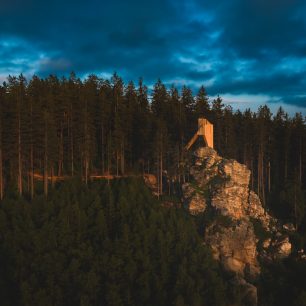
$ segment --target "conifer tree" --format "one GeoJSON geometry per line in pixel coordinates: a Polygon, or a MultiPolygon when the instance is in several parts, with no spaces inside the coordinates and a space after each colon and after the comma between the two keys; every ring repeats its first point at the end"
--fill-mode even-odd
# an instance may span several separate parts
{"type": "Polygon", "coordinates": [[[206,90],[204,86],[201,86],[195,99],[195,112],[197,117],[204,117],[208,119],[209,120],[211,120],[209,100],[206,90]]]}
{"type": "Polygon", "coordinates": [[[218,96],[217,98],[213,100],[212,105],[212,115],[214,127],[214,143],[216,147],[216,149],[220,151],[221,154],[224,154],[223,149],[222,151],[223,135],[222,131],[223,129],[223,120],[222,122],[223,111],[224,105],[222,101],[222,98],[218,96]]]}
{"type": "Polygon", "coordinates": [[[269,152],[270,144],[270,136],[269,136],[271,117],[272,115],[269,108],[265,105],[266,106],[259,107],[258,111],[257,130],[258,151],[257,162],[257,192],[265,206],[266,199],[267,165],[267,153],[269,152]]]}
{"type": "Polygon", "coordinates": [[[25,101],[26,80],[21,74],[18,78],[9,76],[7,86],[8,98],[5,111],[6,113],[7,123],[6,127],[7,131],[10,131],[10,135],[7,135],[8,150],[9,154],[8,157],[10,161],[10,178],[17,182],[17,187],[19,195],[22,195],[23,191],[23,147],[23,138],[24,116],[23,109],[25,101]],[[15,173],[15,169],[17,169],[17,176],[15,173]]]}
{"type": "Polygon", "coordinates": [[[4,186],[3,159],[3,115],[4,105],[5,91],[4,87],[0,86],[0,200],[2,200],[4,195],[4,186]]]}

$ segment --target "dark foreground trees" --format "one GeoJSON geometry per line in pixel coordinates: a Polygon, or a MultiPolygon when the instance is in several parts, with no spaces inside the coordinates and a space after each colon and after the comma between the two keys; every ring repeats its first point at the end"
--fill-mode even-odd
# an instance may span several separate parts
{"type": "Polygon", "coordinates": [[[122,179],[114,181],[109,186],[106,182],[91,184],[88,188],[80,182],[74,181],[63,183],[56,191],[50,192],[48,201],[43,196],[37,197],[31,202],[11,197],[1,203],[0,212],[0,301],[2,305],[148,305],[226,305],[227,290],[216,263],[212,258],[208,248],[203,245],[190,216],[179,209],[162,207],[151,195],[140,179],[122,179]]]}

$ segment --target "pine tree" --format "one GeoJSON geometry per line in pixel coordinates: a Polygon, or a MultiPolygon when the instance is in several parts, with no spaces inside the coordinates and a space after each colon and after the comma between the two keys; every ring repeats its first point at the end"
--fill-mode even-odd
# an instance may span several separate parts
{"type": "Polygon", "coordinates": [[[257,169],[257,192],[265,206],[266,198],[266,190],[267,184],[266,186],[267,168],[268,170],[267,163],[267,152],[269,152],[270,144],[270,137],[269,135],[271,119],[271,113],[269,108],[265,105],[266,106],[259,107],[257,115],[258,120],[257,121],[257,136],[258,146],[257,169]]]}
{"type": "Polygon", "coordinates": [[[4,186],[3,159],[3,116],[4,107],[5,91],[4,87],[0,86],[0,200],[2,200],[4,195],[4,186]]]}
{"type": "Polygon", "coordinates": [[[218,96],[214,101],[213,99],[211,111],[212,109],[212,116],[214,127],[214,144],[216,145],[216,149],[222,154],[224,154],[222,144],[224,143],[223,132],[222,134],[223,128],[223,120],[222,122],[223,111],[224,105],[221,98],[218,96]]]}
{"type": "Polygon", "coordinates": [[[9,153],[7,158],[10,159],[10,178],[17,182],[17,187],[19,195],[22,195],[23,191],[23,149],[23,145],[24,115],[23,110],[25,99],[26,80],[21,74],[18,78],[9,76],[8,81],[7,87],[8,97],[5,112],[8,119],[6,123],[6,130],[11,132],[6,135],[7,148],[9,153]],[[17,169],[17,176],[15,173],[15,169],[17,169]]]}
{"type": "Polygon", "coordinates": [[[124,117],[126,106],[123,101],[124,99],[123,92],[124,94],[124,87],[122,79],[115,73],[112,78],[113,90],[113,125],[112,142],[114,149],[115,153],[116,167],[116,175],[119,176],[119,169],[121,170],[121,174],[124,174],[125,170],[124,168],[125,164],[125,144],[124,139],[125,135],[124,126],[124,117]]]}
{"type": "Polygon", "coordinates": [[[82,88],[82,112],[80,117],[81,129],[81,146],[82,162],[83,176],[87,185],[88,181],[90,168],[93,163],[96,144],[95,137],[96,132],[95,129],[94,122],[95,108],[98,95],[97,85],[98,79],[94,76],[89,76],[85,82],[82,88]]]}
{"type": "Polygon", "coordinates": [[[152,142],[151,141],[151,136],[152,115],[150,111],[148,99],[148,89],[143,83],[142,79],[140,79],[138,84],[137,93],[137,106],[134,119],[133,126],[133,133],[132,146],[134,151],[135,161],[141,164],[142,172],[144,173],[146,167],[148,174],[150,171],[150,154],[152,142]]]}
{"type": "Polygon", "coordinates": [[[211,120],[211,118],[209,100],[207,93],[204,86],[201,86],[195,99],[195,112],[197,117],[203,117],[209,119],[207,120],[211,120]]]}

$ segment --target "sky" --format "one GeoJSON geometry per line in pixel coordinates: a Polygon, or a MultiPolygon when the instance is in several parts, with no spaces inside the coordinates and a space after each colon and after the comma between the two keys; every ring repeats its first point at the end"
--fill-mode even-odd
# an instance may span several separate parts
{"type": "Polygon", "coordinates": [[[260,104],[266,104],[275,112],[280,105],[292,116],[296,111],[306,115],[306,1],[298,0],[132,0],[60,0],[0,0],[0,81],[4,81],[8,75],[18,75],[22,73],[29,78],[34,74],[43,77],[53,74],[60,76],[67,75],[73,70],[80,78],[93,73],[108,79],[115,71],[126,81],[132,80],[136,82],[141,76],[147,85],[152,86],[159,78],[166,84],[180,87],[184,84],[191,87],[195,94],[201,85],[205,85],[208,95],[212,98],[220,95],[225,103],[242,110],[249,107],[255,111],[260,104]]]}

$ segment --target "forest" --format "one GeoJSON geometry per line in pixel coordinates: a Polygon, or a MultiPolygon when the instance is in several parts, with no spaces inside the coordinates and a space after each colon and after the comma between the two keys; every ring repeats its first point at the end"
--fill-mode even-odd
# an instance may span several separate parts
{"type": "Polygon", "coordinates": [[[244,111],[235,111],[228,105],[224,105],[220,97],[210,100],[205,88],[201,87],[196,95],[186,85],[179,90],[173,86],[168,89],[159,79],[150,92],[140,79],[137,87],[132,81],[127,84],[115,73],[110,80],[101,79],[92,74],[83,81],[72,72],[69,78],[59,78],[52,75],[44,79],[35,76],[27,81],[22,75],[18,77],[10,76],[0,89],[0,199],[14,189],[21,195],[32,198],[43,189],[45,196],[56,181],[70,177],[82,177],[86,185],[94,176],[121,176],[148,173],[156,175],[160,194],[175,192],[175,182],[185,181],[188,174],[189,157],[184,148],[197,129],[197,119],[203,116],[214,124],[214,146],[221,156],[234,159],[247,165],[252,172],[251,188],[258,193],[263,203],[298,226],[302,223],[304,212],[303,200],[306,187],[306,130],[305,119],[299,112],[292,118],[281,107],[274,116],[267,106],[260,107],[256,113],[248,109],[244,111]]]}
{"type": "MultiPolygon", "coordinates": [[[[202,245],[195,220],[180,209],[163,207],[162,200],[171,197],[178,200],[180,196],[180,183],[190,179],[188,170],[193,151],[186,152],[185,146],[197,129],[197,118],[204,117],[214,124],[214,146],[220,155],[246,164],[251,171],[251,188],[259,195],[264,206],[283,222],[292,222],[297,230],[293,238],[295,252],[304,247],[306,239],[306,128],[305,117],[298,113],[290,117],[282,107],[274,115],[266,105],[254,112],[249,109],[235,111],[220,98],[210,99],[203,85],[196,94],[187,85],[179,89],[174,86],[168,87],[159,79],[150,91],[140,78],[138,84],[124,82],[116,73],[108,80],[92,75],[82,80],[72,73],[69,78],[52,76],[46,78],[32,77],[29,81],[23,76],[9,76],[0,89],[0,305],[227,305],[229,300],[239,306],[239,292],[234,292],[226,281],[227,277],[212,258],[209,249],[202,245]],[[153,174],[157,177],[158,199],[154,199],[140,178],[144,174],[153,174]]],[[[262,305],[289,305],[304,305],[306,292],[302,285],[305,280],[305,263],[298,264],[290,257],[287,262],[263,269],[263,279],[257,284],[262,305]],[[286,295],[277,295],[280,288],[286,295]]]]}
{"type": "Polygon", "coordinates": [[[213,259],[207,247],[202,244],[193,223],[181,209],[164,209],[152,196],[149,190],[139,178],[114,180],[110,185],[105,181],[97,183],[90,183],[88,187],[78,180],[61,183],[57,190],[51,193],[47,201],[43,195],[36,197],[31,203],[17,198],[4,201],[0,208],[0,297],[1,305],[27,305],[31,306],[52,305],[141,305],[179,305],[224,305],[224,296],[231,296],[221,275],[221,270],[213,259]]]}

